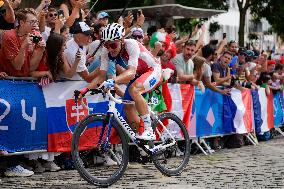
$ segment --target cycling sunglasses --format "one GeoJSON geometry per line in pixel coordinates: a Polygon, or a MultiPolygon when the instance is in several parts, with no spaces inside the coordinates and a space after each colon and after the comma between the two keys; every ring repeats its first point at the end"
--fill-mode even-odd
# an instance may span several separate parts
{"type": "Polygon", "coordinates": [[[115,42],[111,43],[104,43],[104,47],[108,49],[116,49],[119,45],[119,43],[118,42],[115,42]]]}

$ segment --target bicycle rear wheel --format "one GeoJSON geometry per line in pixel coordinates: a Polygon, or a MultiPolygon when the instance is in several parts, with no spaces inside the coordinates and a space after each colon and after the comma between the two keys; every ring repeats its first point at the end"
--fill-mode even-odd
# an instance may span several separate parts
{"type": "Polygon", "coordinates": [[[179,175],[187,165],[189,161],[190,151],[190,146],[191,144],[188,133],[185,126],[181,120],[174,114],[170,113],[163,113],[158,116],[158,120],[154,120],[152,126],[155,132],[156,132],[157,140],[150,145],[150,149],[158,145],[164,144],[173,144],[165,149],[160,151],[153,155],[153,162],[157,169],[162,173],[167,176],[172,176],[179,175]],[[162,128],[162,124],[163,124],[167,129],[162,128]],[[163,123],[161,124],[159,123],[159,119],[163,123]]]}
{"type": "Polygon", "coordinates": [[[112,121],[112,126],[111,130],[107,129],[109,128],[108,122],[109,123],[107,116],[104,114],[93,114],[88,116],[79,123],[73,135],[72,142],[71,152],[74,163],[77,170],[81,176],[87,181],[92,184],[105,187],[111,185],[121,178],[125,171],[128,164],[129,154],[127,141],[125,136],[120,126],[119,126],[112,121]],[[107,135],[108,130],[110,131],[110,136],[109,140],[107,139],[108,133],[107,135]]]}

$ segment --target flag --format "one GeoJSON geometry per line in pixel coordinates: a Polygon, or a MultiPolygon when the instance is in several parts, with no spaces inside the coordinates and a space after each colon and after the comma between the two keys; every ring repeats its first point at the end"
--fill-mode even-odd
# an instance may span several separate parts
{"type": "MultiPolygon", "coordinates": [[[[192,104],[194,96],[194,86],[192,86],[188,84],[167,84],[167,86],[163,86],[163,95],[167,109],[166,111],[172,113],[176,115],[182,120],[186,127],[190,134],[191,132],[192,134],[191,129],[190,119],[191,117],[191,112],[192,104]]],[[[175,132],[179,137],[180,131],[176,129],[178,128],[173,128],[174,124],[169,123],[168,128],[170,130],[175,132]]]]}
{"type": "Polygon", "coordinates": [[[283,110],[282,99],[282,93],[283,95],[282,90],[281,92],[277,92],[274,94],[273,95],[273,99],[274,115],[274,125],[275,127],[279,127],[282,126],[283,122],[283,112],[284,114],[283,110]]]}
{"type": "MultiPolygon", "coordinates": [[[[91,113],[106,113],[108,104],[103,97],[99,94],[95,96],[87,97],[89,98],[83,100],[86,104],[88,101],[88,106],[94,110],[91,112],[85,109],[79,103],[77,109],[75,102],[73,98],[74,90],[76,90],[84,87],[87,83],[79,81],[77,82],[72,81],[72,82],[51,83],[47,86],[43,87],[43,91],[46,103],[48,119],[48,151],[53,152],[69,152],[71,145],[72,135],[76,127],[78,122],[91,113]]],[[[80,143],[80,149],[86,149],[95,145],[96,139],[98,136],[99,131],[97,125],[93,125],[87,129],[84,133],[83,139],[80,143]],[[94,132],[96,128],[96,134],[94,132]]]]}
{"type": "Polygon", "coordinates": [[[234,107],[233,105],[234,112],[232,116],[233,120],[233,123],[236,133],[240,134],[249,133],[253,131],[252,118],[252,104],[251,93],[250,89],[244,89],[241,91],[237,89],[233,88],[231,91],[231,98],[235,105],[234,107]]]}
{"type": "Polygon", "coordinates": [[[267,96],[264,88],[261,88],[252,92],[253,101],[254,117],[256,134],[261,135],[262,135],[266,132],[271,130],[270,129],[274,128],[274,122],[273,103],[273,96],[272,92],[268,95],[267,96]]]}

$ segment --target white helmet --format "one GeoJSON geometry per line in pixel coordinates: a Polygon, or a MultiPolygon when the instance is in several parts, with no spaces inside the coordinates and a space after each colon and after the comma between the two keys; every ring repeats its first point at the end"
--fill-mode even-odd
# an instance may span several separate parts
{"type": "Polygon", "coordinates": [[[109,24],[103,29],[102,33],[102,37],[101,40],[106,41],[113,41],[117,40],[122,39],[122,36],[123,38],[125,34],[125,30],[123,26],[117,23],[111,23],[113,24],[109,24]]]}

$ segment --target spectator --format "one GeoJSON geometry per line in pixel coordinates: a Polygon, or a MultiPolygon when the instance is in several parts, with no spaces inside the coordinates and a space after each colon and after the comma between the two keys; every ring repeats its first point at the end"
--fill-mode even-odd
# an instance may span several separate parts
{"type": "Polygon", "coordinates": [[[231,40],[228,45],[228,51],[232,53],[232,56],[236,56],[238,52],[238,43],[236,41],[232,40],[231,40]]]}
{"type": "Polygon", "coordinates": [[[146,35],[144,35],[143,42],[144,45],[147,49],[148,50],[150,51],[150,42],[149,44],[151,37],[152,39],[152,35],[157,31],[157,27],[156,26],[152,26],[148,28],[146,35]]]}
{"type": "Polygon", "coordinates": [[[60,74],[64,74],[66,76],[70,78],[74,76],[76,74],[76,70],[78,65],[80,61],[80,53],[77,54],[74,63],[71,67],[68,63],[66,58],[63,53],[65,49],[66,42],[65,37],[59,34],[55,33],[48,38],[46,45],[46,63],[42,62],[41,63],[37,69],[37,70],[31,73],[31,76],[36,78],[41,77],[48,76],[52,81],[52,78],[55,82],[55,80],[60,79],[60,74]]]}
{"type": "Polygon", "coordinates": [[[87,7],[83,9],[84,13],[84,19],[87,25],[91,27],[93,23],[92,18],[93,17],[91,13],[89,8],[87,7]]]}
{"type": "Polygon", "coordinates": [[[29,76],[30,71],[34,71],[38,66],[39,63],[43,56],[45,49],[45,42],[38,40],[41,38],[32,37],[31,34],[38,30],[38,21],[34,9],[21,9],[17,14],[17,19],[20,25],[15,29],[7,31],[3,34],[3,38],[2,47],[0,51],[0,58],[1,60],[0,65],[9,76],[24,77],[29,76]]]}
{"type": "Polygon", "coordinates": [[[165,52],[161,57],[161,63],[162,69],[164,69],[169,68],[173,70],[174,72],[173,76],[167,81],[170,83],[176,83],[177,73],[175,65],[171,62],[171,59],[175,57],[176,55],[176,49],[171,48],[165,51],[165,52]]]}
{"type": "MultiPolygon", "coordinates": [[[[66,47],[67,47],[64,52],[65,57],[66,57],[69,64],[71,65],[75,64],[76,56],[76,55],[78,51],[81,55],[80,61],[77,67],[77,74],[76,74],[70,79],[75,80],[81,80],[81,78],[88,82],[90,82],[94,79],[95,75],[95,72],[89,73],[87,68],[85,64],[87,59],[86,54],[87,49],[86,48],[90,43],[91,42],[91,38],[92,32],[88,25],[84,22],[79,22],[77,23],[76,23],[73,29],[74,33],[74,38],[73,38],[66,43],[66,47]]],[[[68,76],[64,76],[67,77],[68,79],[68,76]]]]}
{"type": "Polygon", "coordinates": [[[141,28],[137,28],[135,27],[131,29],[130,34],[131,36],[130,37],[138,41],[143,44],[143,40],[144,36],[143,31],[141,28]]]}
{"type": "Polygon", "coordinates": [[[86,0],[66,0],[64,4],[63,2],[60,6],[60,9],[62,9],[64,13],[64,16],[66,20],[66,23],[65,23],[70,29],[70,33],[74,34],[75,31],[74,31],[76,23],[84,21],[83,20],[84,16],[84,12],[82,9],[85,5],[86,4],[86,0]]]}
{"type": "Polygon", "coordinates": [[[221,57],[219,62],[217,62],[212,65],[213,79],[217,86],[219,85],[226,86],[230,86],[230,81],[231,77],[229,69],[229,64],[231,61],[232,57],[232,53],[228,51],[225,51],[221,57]]]}
{"type": "Polygon", "coordinates": [[[225,89],[223,90],[217,87],[211,82],[212,74],[211,67],[211,63],[214,59],[214,52],[215,54],[213,47],[210,46],[212,45],[207,45],[201,48],[203,57],[206,59],[204,66],[204,70],[202,80],[206,87],[207,87],[212,90],[216,92],[218,92],[222,94],[227,95],[229,94],[229,90],[227,89],[225,89]]]}
{"type": "Polygon", "coordinates": [[[1,8],[0,6],[0,29],[7,30],[13,29],[14,28],[15,16],[14,11],[12,5],[9,0],[3,0],[4,4],[1,8]]]}
{"type": "Polygon", "coordinates": [[[194,79],[193,71],[194,69],[194,64],[192,60],[191,59],[194,55],[195,53],[196,43],[192,41],[188,41],[190,42],[186,42],[184,46],[183,51],[182,53],[176,55],[176,56],[172,61],[176,67],[178,79],[178,82],[183,83],[188,83],[193,81],[194,79]]]}
{"type": "MultiPolygon", "coordinates": [[[[60,29],[62,28],[64,24],[64,20],[59,20],[57,10],[54,8],[49,8],[47,13],[46,14],[41,12],[42,17],[45,19],[41,20],[40,25],[42,21],[43,22],[44,28],[42,34],[43,39],[44,39],[46,42],[48,38],[50,34],[50,33],[57,32],[55,33],[60,33],[60,29]]],[[[41,25],[40,28],[42,27],[41,25]]]]}
{"type": "Polygon", "coordinates": [[[99,12],[97,15],[97,19],[98,23],[102,25],[102,26],[106,26],[107,25],[109,21],[109,17],[108,13],[104,12],[99,12]]]}
{"type": "MultiPolygon", "coordinates": [[[[61,28],[59,33],[65,38],[65,41],[69,41],[71,38],[70,32],[69,28],[65,25],[64,24],[62,28],[61,28]]],[[[57,33],[59,32],[54,32],[57,33]]]]}

